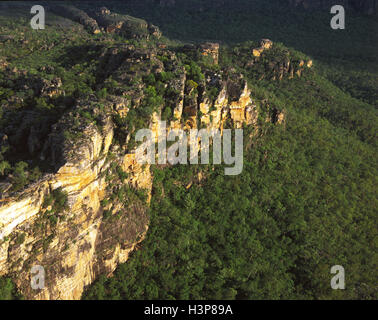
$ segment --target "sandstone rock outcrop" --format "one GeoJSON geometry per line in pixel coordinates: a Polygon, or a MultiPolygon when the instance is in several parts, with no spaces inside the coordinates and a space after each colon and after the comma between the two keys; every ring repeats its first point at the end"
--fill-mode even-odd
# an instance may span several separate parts
{"type": "Polygon", "coordinates": [[[157,38],[161,38],[161,33],[158,27],[148,23],[144,20],[125,15],[121,15],[116,13],[112,13],[110,10],[105,7],[100,7],[102,8],[92,10],[89,13],[102,28],[105,32],[110,33],[117,33],[129,39],[140,39],[144,38],[147,39],[152,36],[157,38]]]}
{"type": "Polygon", "coordinates": [[[158,27],[148,23],[144,20],[129,16],[113,13],[105,7],[95,8],[86,12],[71,5],[59,4],[51,4],[49,8],[54,14],[59,15],[77,22],[84,26],[90,33],[97,34],[102,32],[111,33],[117,33],[129,39],[148,39],[151,37],[161,38],[161,33],[158,27]]]}
{"type": "Polygon", "coordinates": [[[241,61],[237,61],[239,65],[251,73],[259,80],[267,79],[270,80],[282,80],[285,78],[292,79],[297,76],[300,77],[307,72],[313,67],[313,61],[302,56],[294,54],[288,50],[281,48],[268,39],[262,39],[258,47],[253,43],[250,48],[244,47],[238,48],[234,50],[234,54],[244,57],[247,54],[246,50],[248,50],[248,54],[251,58],[245,63],[242,58],[241,61]]]}
{"type": "MultiPolygon", "coordinates": [[[[136,198],[127,205],[121,204],[114,199],[110,205],[105,205],[101,201],[112,195],[114,190],[109,188],[109,179],[112,175],[111,163],[118,163],[120,167],[130,174],[124,183],[136,188],[151,189],[152,179],[148,169],[142,170],[138,164],[132,161],[133,155],[116,156],[113,162],[109,161],[110,149],[114,132],[110,119],[106,119],[101,132],[91,124],[84,129],[85,138],[80,139],[68,150],[63,148],[63,164],[55,174],[48,174],[25,190],[15,198],[0,202],[1,243],[0,248],[0,275],[14,275],[15,282],[27,299],[79,299],[85,286],[89,284],[100,274],[111,274],[118,264],[126,261],[129,253],[145,236],[148,226],[148,217],[146,213],[146,204],[136,198]],[[34,265],[44,266],[46,273],[46,288],[35,291],[30,288],[30,268],[34,265]],[[67,195],[67,207],[61,210],[55,208],[48,203],[57,190],[67,195]],[[104,215],[105,210],[109,213],[110,217],[104,215]]],[[[55,134],[59,135],[60,127],[55,134]]],[[[54,138],[49,143],[55,143],[54,138]]]]}
{"type": "Polygon", "coordinates": [[[262,53],[266,50],[268,50],[272,47],[273,43],[271,40],[267,39],[262,39],[260,43],[260,47],[256,48],[255,47],[252,51],[253,56],[258,57],[260,57],[262,53]]]}
{"type": "MultiPolygon", "coordinates": [[[[149,128],[158,133],[158,120],[167,120],[167,131],[178,129],[219,129],[220,133],[226,128],[249,126],[254,135],[260,132],[260,123],[267,122],[281,124],[285,119],[285,113],[264,101],[258,101],[244,76],[235,67],[219,66],[219,43],[209,43],[170,50],[163,46],[120,43],[105,46],[100,50],[95,90],[101,90],[107,81],[112,82],[106,97],[100,98],[91,92],[83,98],[76,98],[73,104],[46,132],[36,125],[28,126],[35,115],[25,112],[18,128],[10,128],[11,136],[0,134],[0,145],[7,144],[9,140],[26,140],[29,153],[50,164],[53,169],[21,191],[13,193],[7,181],[0,183],[0,276],[6,275],[12,278],[26,299],[79,299],[85,287],[91,283],[101,274],[111,275],[119,263],[125,262],[130,254],[145,237],[149,223],[148,209],[153,181],[150,166],[138,164],[135,157],[135,142],[133,136],[139,127],[149,128]],[[37,265],[44,267],[46,274],[45,289],[33,290],[30,285],[32,267],[37,265]],[[204,57],[212,58],[213,64],[205,63],[201,66],[194,62],[204,57]],[[191,54],[197,55],[191,62],[186,61],[191,54]]],[[[101,8],[88,19],[79,11],[69,9],[65,14],[88,26],[98,26],[99,30],[112,26],[115,32],[123,33],[128,23],[134,20],[113,14],[106,8],[101,8]]],[[[20,82],[17,88],[34,90],[35,95],[49,99],[62,93],[62,79],[44,80],[16,70],[20,82]]],[[[269,55],[275,48],[271,41],[263,40],[260,45],[264,51],[258,59],[252,61],[251,69],[259,63],[264,66],[263,75],[273,70],[273,74],[277,75],[297,72],[293,64],[306,69],[306,61],[290,61],[270,65],[269,55]]],[[[142,35],[153,36],[154,32],[160,33],[152,25],[136,20],[137,25],[143,28],[142,35]]],[[[247,59],[255,59],[248,46],[247,59]]]]}
{"type": "MultiPolygon", "coordinates": [[[[127,204],[118,201],[114,196],[121,184],[113,184],[118,179],[114,176],[115,164],[121,168],[128,176],[122,184],[132,188],[151,191],[152,177],[148,166],[143,167],[137,163],[133,153],[124,154],[112,146],[114,131],[110,118],[106,118],[100,130],[92,124],[85,126],[82,134],[76,142],[62,140],[62,132],[66,127],[65,118],[56,125],[44,150],[45,157],[50,157],[57,167],[56,173],[46,175],[14,198],[6,199],[0,203],[0,219],[1,233],[0,254],[0,275],[12,276],[23,295],[29,299],[79,299],[86,285],[90,284],[100,274],[111,274],[118,264],[126,261],[129,254],[144,237],[148,228],[148,217],[146,213],[147,205],[135,197],[127,204]],[[46,273],[46,287],[42,290],[32,290],[30,286],[31,267],[36,265],[44,266],[46,273]],[[67,208],[57,209],[53,197],[56,192],[67,194],[67,208]]],[[[240,93],[231,92],[235,89],[231,83],[225,83],[214,103],[206,99],[195,105],[193,117],[196,126],[199,109],[203,113],[198,120],[210,128],[222,129],[226,120],[230,118],[238,128],[242,123],[256,124],[257,110],[250,97],[251,93],[245,83],[238,89],[240,93]]],[[[182,128],[188,129],[188,120],[184,123],[180,121],[185,111],[179,106],[175,113],[182,128]]],[[[173,121],[168,129],[175,128],[173,121]]]]}
{"type": "Polygon", "coordinates": [[[60,4],[55,4],[50,6],[50,10],[55,13],[55,14],[60,15],[77,22],[81,24],[90,32],[94,34],[97,34],[101,32],[99,27],[96,21],[90,17],[89,17],[87,13],[73,6],[60,4]]]}
{"type": "Polygon", "coordinates": [[[207,42],[200,45],[201,54],[204,56],[209,56],[212,60],[215,65],[218,65],[219,59],[219,43],[215,43],[207,42]]]}

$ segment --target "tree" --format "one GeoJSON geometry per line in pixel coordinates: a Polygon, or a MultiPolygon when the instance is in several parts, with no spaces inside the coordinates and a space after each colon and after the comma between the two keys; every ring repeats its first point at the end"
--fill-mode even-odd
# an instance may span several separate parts
{"type": "Polygon", "coordinates": [[[0,277],[0,300],[12,300],[19,299],[22,297],[16,292],[16,288],[14,284],[10,278],[4,277],[0,277]]]}
{"type": "Polygon", "coordinates": [[[5,161],[1,161],[0,164],[0,175],[7,175],[5,174],[11,170],[11,164],[10,166],[9,162],[5,161]]]}

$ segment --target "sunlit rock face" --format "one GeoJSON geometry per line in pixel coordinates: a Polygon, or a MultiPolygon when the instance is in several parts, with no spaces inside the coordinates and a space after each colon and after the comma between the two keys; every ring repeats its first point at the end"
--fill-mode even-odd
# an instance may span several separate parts
{"type": "MultiPolygon", "coordinates": [[[[127,261],[129,255],[145,237],[150,222],[147,212],[153,181],[149,165],[140,165],[135,159],[135,150],[127,150],[114,143],[116,125],[113,121],[114,115],[127,116],[130,104],[125,97],[109,96],[98,123],[78,121],[78,137],[64,138],[67,130],[71,132],[75,122],[74,110],[65,115],[54,125],[41,153],[41,158],[50,160],[56,168],[55,173],[48,174],[16,195],[6,198],[0,197],[0,225],[1,229],[0,254],[0,275],[11,276],[26,299],[80,299],[85,287],[90,284],[101,274],[110,275],[120,263],[127,261]],[[136,190],[144,190],[147,194],[146,202],[134,198],[129,203],[121,202],[115,195],[124,184],[136,190]],[[33,290],[30,285],[32,266],[43,266],[46,272],[45,289],[33,290]],[[65,208],[56,209],[56,199],[49,202],[50,197],[58,191],[67,195],[65,208]],[[126,174],[122,181],[114,174],[120,169],[126,174]]],[[[242,75],[230,70],[222,75],[210,71],[192,100],[187,99],[188,95],[193,95],[193,88],[183,67],[177,67],[176,77],[169,82],[175,90],[176,96],[172,98],[174,116],[167,121],[166,130],[202,128],[223,130],[228,125],[238,129],[247,124],[257,130],[261,106],[257,106],[252,93],[242,75]],[[206,92],[213,87],[217,87],[217,93],[211,96],[206,92]]],[[[123,53],[109,48],[111,56],[105,59],[110,64],[115,64],[113,58],[118,61],[112,72],[115,79],[121,79],[132,63],[136,55],[149,61],[154,59],[153,51],[146,57],[139,51],[130,54],[128,46],[123,53]],[[124,59],[119,61],[115,58],[120,53],[124,59]]],[[[163,106],[153,114],[148,126],[158,137],[160,131],[159,124],[163,106]]],[[[133,92],[135,103],[141,99],[138,93],[139,87],[135,87],[133,92]]],[[[87,101],[79,101],[80,108],[86,107],[87,101]]],[[[283,115],[277,115],[277,122],[283,122],[283,115]]],[[[149,62],[151,68],[163,66],[149,62]]],[[[272,116],[268,111],[266,121],[271,121],[272,116]]],[[[172,55],[173,66],[176,58],[172,55]]]]}
{"type": "MultiPolygon", "coordinates": [[[[59,135],[59,125],[48,141],[49,147],[44,149],[55,162],[60,165],[55,174],[49,174],[29,187],[16,197],[8,199],[0,203],[0,222],[3,240],[0,245],[0,275],[12,276],[23,295],[28,299],[80,299],[85,286],[91,284],[99,274],[111,274],[118,264],[127,261],[130,252],[144,239],[147,231],[149,219],[146,212],[147,206],[139,201],[133,202],[127,206],[114,200],[110,203],[102,204],[103,200],[109,198],[108,184],[113,183],[106,177],[111,164],[108,160],[114,133],[113,125],[110,119],[106,119],[101,131],[93,125],[88,125],[84,130],[84,138],[70,148],[56,145],[58,139],[53,135],[59,135]],[[53,191],[59,189],[67,193],[67,208],[60,212],[56,212],[57,223],[53,224],[45,217],[54,209],[44,204],[53,191]],[[46,273],[45,289],[41,290],[32,290],[30,286],[31,275],[30,270],[35,265],[44,266],[46,273]],[[113,215],[120,215],[117,219],[105,219],[104,211],[109,211],[113,215]]],[[[231,83],[225,83],[215,101],[211,102],[207,99],[200,102],[199,109],[203,113],[199,120],[205,127],[222,129],[227,118],[231,118],[237,128],[243,123],[254,124],[257,118],[256,110],[250,97],[251,93],[246,83],[236,87],[231,83]]],[[[135,188],[148,191],[148,202],[151,196],[152,178],[149,165],[142,166],[136,162],[135,153],[117,154],[115,160],[128,175],[126,182],[135,188]]],[[[190,129],[187,123],[180,121],[183,114],[182,104],[179,100],[176,112],[177,120],[173,121],[167,129],[177,128],[190,129]]],[[[153,126],[160,118],[156,113],[150,126],[157,135],[159,128],[153,126]]],[[[195,128],[197,121],[197,105],[195,105],[195,114],[191,116],[195,128]]]]}
{"type": "Polygon", "coordinates": [[[270,49],[273,45],[273,42],[271,40],[267,39],[262,39],[260,43],[260,47],[256,48],[253,48],[252,53],[254,57],[260,57],[263,52],[270,49]]]}
{"type": "MultiPolygon", "coordinates": [[[[144,237],[148,227],[148,217],[146,213],[146,205],[137,201],[126,206],[114,201],[105,207],[101,203],[108,195],[108,183],[106,173],[110,164],[107,158],[114,133],[112,122],[108,118],[101,132],[91,124],[83,130],[87,138],[78,142],[71,156],[68,151],[62,155],[64,163],[55,174],[46,175],[43,179],[32,185],[16,197],[0,203],[0,221],[2,236],[0,247],[0,275],[15,275],[14,280],[25,297],[29,299],[80,299],[85,286],[91,283],[100,274],[111,274],[118,264],[126,261],[129,254],[144,237]],[[61,212],[57,212],[57,221],[54,225],[43,217],[51,210],[51,206],[45,206],[44,202],[51,192],[59,188],[68,194],[67,207],[61,212]],[[45,288],[41,290],[32,290],[30,286],[30,268],[36,265],[44,266],[46,273],[45,288]],[[103,214],[105,209],[120,216],[116,219],[105,219],[103,214]]],[[[149,168],[143,168],[135,162],[134,154],[127,154],[117,159],[124,171],[129,174],[127,183],[150,192],[152,184],[149,168]]]]}
{"type": "MultiPolygon", "coordinates": [[[[110,44],[102,49],[96,74],[99,85],[110,79],[116,83],[106,98],[99,98],[94,94],[76,99],[74,104],[52,126],[44,138],[35,129],[31,130],[28,140],[29,152],[42,161],[48,162],[54,168],[37,181],[16,194],[9,191],[9,183],[0,183],[0,276],[6,275],[12,278],[26,299],[80,299],[85,287],[93,282],[100,274],[111,275],[117,265],[126,262],[131,251],[135,250],[146,235],[149,224],[148,210],[153,182],[150,165],[141,165],[136,160],[135,151],[136,147],[132,140],[136,130],[127,116],[134,113],[134,123],[140,115],[137,111],[145,107],[151,87],[158,84],[166,90],[156,105],[152,106],[147,118],[143,118],[143,129],[151,129],[155,136],[159,136],[161,120],[166,120],[166,130],[215,129],[223,133],[224,128],[241,128],[245,126],[252,128],[251,132],[258,133],[260,124],[270,122],[279,124],[284,122],[285,114],[270,106],[267,101],[257,101],[244,75],[233,66],[223,66],[219,64],[221,52],[219,43],[206,43],[170,51],[164,46],[154,45],[149,47],[128,43],[110,44]],[[46,276],[44,289],[33,290],[31,286],[32,266],[43,266],[46,276]],[[180,49],[190,57],[193,67],[180,60],[180,49]],[[200,68],[201,58],[207,63],[200,68]]],[[[71,7],[65,7],[61,14],[81,23],[91,32],[114,32],[135,39],[159,36],[159,30],[141,20],[113,14],[105,7],[89,14],[71,7]],[[132,34],[127,33],[129,23],[133,25],[132,34]]],[[[291,60],[272,64],[268,55],[274,50],[274,43],[266,38],[256,45],[261,51],[258,57],[254,56],[251,47],[246,54],[251,67],[264,63],[263,73],[270,72],[277,78],[310,67],[312,62],[301,60],[295,70],[291,60]]],[[[62,79],[55,78],[50,81],[32,81],[30,85],[38,94],[50,97],[62,94],[62,79]]],[[[8,136],[0,134],[0,146],[8,143],[8,136]]],[[[7,63],[4,59],[0,61],[1,67],[7,70],[7,63]]]]}
{"type": "Polygon", "coordinates": [[[218,65],[219,57],[219,50],[220,46],[219,43],[215,43],[207,42],[200,45],[201,54],[204,56],[209,57],[212,59],[212,63],[213,63],[216,65],[218,65]]]}

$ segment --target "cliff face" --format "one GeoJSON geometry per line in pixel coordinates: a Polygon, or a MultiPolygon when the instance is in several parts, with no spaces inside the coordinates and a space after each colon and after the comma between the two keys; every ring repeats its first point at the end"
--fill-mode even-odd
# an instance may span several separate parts
{"type": "MultiPolygon", "coordinates": [[[[14,275],[15,282],[26,298],[37,299],[79,299],[85,285],[89,284],[100,274],[110,274],[118,264],[126,261],[129,253],[145,236],[148,226],[148,218],[145,204],[137,199],[128,205],[122,205],[116,200],[107,209],[113,215],[117,215],[117,219],[106,218],[104,214],[105,206],[100,203],[109,193],[106,173],[111,163],[107,159],[113,136],[113,126],[108,118],[101,133],[91,124],[83,130],[87,138],[76,143],[73,157],[69,157],[67,150],[65,162],[58,170],[56,174],[47,175],[40,181],[31,186],[16,198],[0,203],[0,222],[4,239],[0,247],[0,274],[14,275]],[[34,265],[44,266],[46,273],[45,289],[36,292],[30,288],[30,268],[34,265]],[[56,206],[56,199],[48,200],[58,191],[67,194],[66,207],[60,211],[56,206]]],[[[127,154],[117,160],[125,171],[131,173],[127,181],[139,188],[150,190],[152,181],[148,168],[142,171],[132,160],[133,156],[127,154]]]]}
{"type": "MultiPolygon", "coordinates": [[[[55,174],[50,174],[28,188],[14,198],[6,199],[0,205],[0,221],[3,239],[0,245],[0,275],[11,276],[22,293],[28,299],[79,299],[86,285],[90,284],[100,274],[111,274],[118,264],[126,261],[129,254],[145,236],[148,228],[147,205],[135,196],[124,203],[113,196],[123,184],[131,188],[147,190],[149,199],[152,185],[152,177],[148,166],[143,167],[136,163],[133,152],[125,154],[112,145],[115,126],[109,118],[105,118],[101,131],[92,124],[84,128],[83,132],[85,137],[70,145],[57,146],[60,131],[59,124],[50,137],[45,150],[56,163],[63,163],[55,174]],[[31,289],[30,284],[31,277],[30,268],[36,265],[44,266],[46,272],[45,289],[36,291],[31,289]],[[127,174],[127,178],[122,182],[115,176],[112,167],[115,162],[127,174]],[[66,194],[67,198],[64,208],[58,208],[57,202],[60,194],[66,194]]],[[[221,128],[229,117],[238,128],[244,123],[256,125],[258,116],[257,109],[251,98],[251,93],[245,81],[231,99],[230,94],[236,84],[224,82],[210,112],[211,102],[207,99],[200,101],[201,123],[209,128],[221,128]]],[[[178,119],[169,123],[169,129],[178,127],[188,129],[197,126],[197,109],[190,114],[190,108],[184,110],[183,100],[176,105],[175,114],[178,119]],[[184,114],[188,119],[181,123],[184,114]]],[[[161,118],[156,113],[151,123],[152,128],[157,132],[156,121],[161,118]]],[[[180,94],[184,96],[184,87],[180,94]]]]}
{"type": "MultiPolygon", "coordinates": [[[[55,169],[22,191],[15,194],[4,192],[0,195],[0,276],[6,275],[12,278],[26,299],[79,299],[86,285],[91,283],[101,274],[111,275],[119,263],[127,261],[130,252],[136,249],[146,235],[149,222],[148,210],[153,180],[149,165],[139,165],[135,160],[135,144],[133,138],[137,123],[158,133],[158,120],[167,120],[167,130],[200,128],[217,129],[228,127],[240,128],[244,125],[252,126],[255,137],[259,132],[261,122],[283,123],[284,110],[277,110],[265,100],[257,100],[243,75],[232,67],[223,68],[218,65],[220,56],[219,44],[211,43],[180,48],[175,52],[159,44],[147,48],[142,45],[120,43],[104,47],[96,75],[97,82],[103,85],[112,80],[111,91],[106,98],[99,98],[94,95],[76,101],[74,106],[54,124],[48,138],[40,142],[41,148],[32,148],[42,160],[49,161],[55,169]],[[44,267],[46,274],[45,289],[33,290],[30,285],[32,267],[37,265],[44,267]],[[207,64],[202,69],[192,61],[205,58],[207,64]],[[161,99],[156,98],[156,90],[161,95],[161,99]]],[[[254,70],[260,64],[272,74],[273,80],[294,77],[298,70],[306,70],[305,61],[290,61],[288,52],[283,55],[282,62],[268,63],[269,54],[274,54],[274,44],[265,38],[257,49],[246,47],[245,61],[237,56],[241,68],[254,70]],[[289,68],[296,63],[296,68],[289,68]]],[[[109,23],[110,12],[104,8],[93,15],[102,31],[109,33],[105,26],[109,23]],[[99,15],[104,15],[107,22],[100,22],[99,15]]],[[[142,27],[147,29],[159,39],[159,32],[147,24],[142,27]]],[[[60,88],[60,82],[53,82],[46,87],[60,88]]],[[[117,30],[122,33],[124,23],[117,30]]],[[[256,72],[256,77],[261,78],[261,74],[256,72]]],[[[46,89],[38,93],[51,92],[46,89]]],[[[312,67],[308,61],[307,68],[312,67]]],[[[238,50],[240,55],[244,49],[238,50]]]]}
{"type": "MultiPolygon", "coordinates": [[[[100,274],[111,274],[118,264],[126,261],[129,254],[146,235],[149,220],[147,210],[152,184],[152,178],[149,166],[141,166],[137,163],[133,152],[128,152],[113,143],[115,125],[110,116],[103,116],[100,129],[92,123],[81,128],[83,134],[75,141],[62,139],[62,132],[68,128],[73,115],[69,113],[54,128],[42,152],[42,156],[51,159],[57,167],[56,173],[47,175],[13,198],[3,199],[0,205],[0,222],[3,239],[0,245],[0,275],[11,276],[24,296],[29,299],[79,299],[86,285],[90,284],[100,274]],[[45,289],[37,291],[31,289],[30,284],[31,277],[30,268],[36,265],[44,266],[46,273],[45,289]],[[127,190],[147,190],[147,203],[134,196],[128,197],[126,201],[121,201],[119,196],[115,196],[124,185],[127,190]],[[121,181],[116,173],[120,169],[128,175],[121,181]],[[59,205],[62,195],[66,195],[64,206],[59,205]]],[[[246,82],[241,78],[225,81],[209,75],[208,82],[219,81],[219,92],[213,101],[204,95],[200,97],[189,89],[184,71],[179,78],[173,80],[178,90],[174,112],[175,118],[168,122],[168,130],[179,128],[187,129],[201,127],[222,129],[229,118],[235,127],[241,127],[243,123],[257,127],[258,109],[251,97],[251,92],[246,82]]],[[[109,103],[113,113],[123,112],[127,114],[128,110],[120,101],[116,100],[109,103]]],[[[161,109],[151,118],[150,127],[157,133],[157,120],[161,119],[161,109]]]]}

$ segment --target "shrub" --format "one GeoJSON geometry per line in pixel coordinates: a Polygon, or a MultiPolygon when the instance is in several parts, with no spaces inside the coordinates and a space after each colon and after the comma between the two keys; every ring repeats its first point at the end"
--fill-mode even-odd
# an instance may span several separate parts
{"type": "Polygon", "coordinates": [[[14,284],[10,278],[2,277],[0,277],[0,300],[12,300],[19,299],[22,297],[16,292],[16,288],[14,284]]]}
{"type": "Polygon", "coordinates": [[[29,165],[25,162],[21,161],[17,163],[16,164],[14,168],[13,173],[11,177],[12,187],[13,191],[18,191],[25,187],[25,186],[28,182],[28,175],[26,171],[25,171],[29,165]]]}
{"type": "Polygon", "coordinates": [[[11,165],[6,161],[0,161],[0,175],[5,175],[9,172],[11,171],[11,165]]]}
{"type": "Polygon", "coordinates": [[[54,210],[57,212],[61,212],[67,209],[67,200],[68,196],[67,192],[63,191],[61,187],[58,187],[60,188],[54,190],[52,193],[54,200],[54,210]]]}
{"type": "Polygon", "coordinates": [[[111,211],[109,210],[104,210],[103,213],[103,218],[106,219],[110,218],[111,216],[111,211]]]}
{"type": "Polygon", "coordinates": [[[118,166],[116,167],[116,171],[118,175],[118,176],[123,183],[126,178],[127,180],[128,174],[125,172],[124,172],[120,166],[118,166]]]}
{"type": "Polygon", "coordinates": [[[107,88],[105,88],[101,89],[101,90],[97,92],[97,97],[100,99],[105,99],[107,96],[107,88]]]}
{"type": "Polygon", "coordinates": [[[18,235],[15,242],[16,242],[17,245],[22,245],[20,244],[24,243],[25,239],[25,233],[22,233],[18,235]]]}

